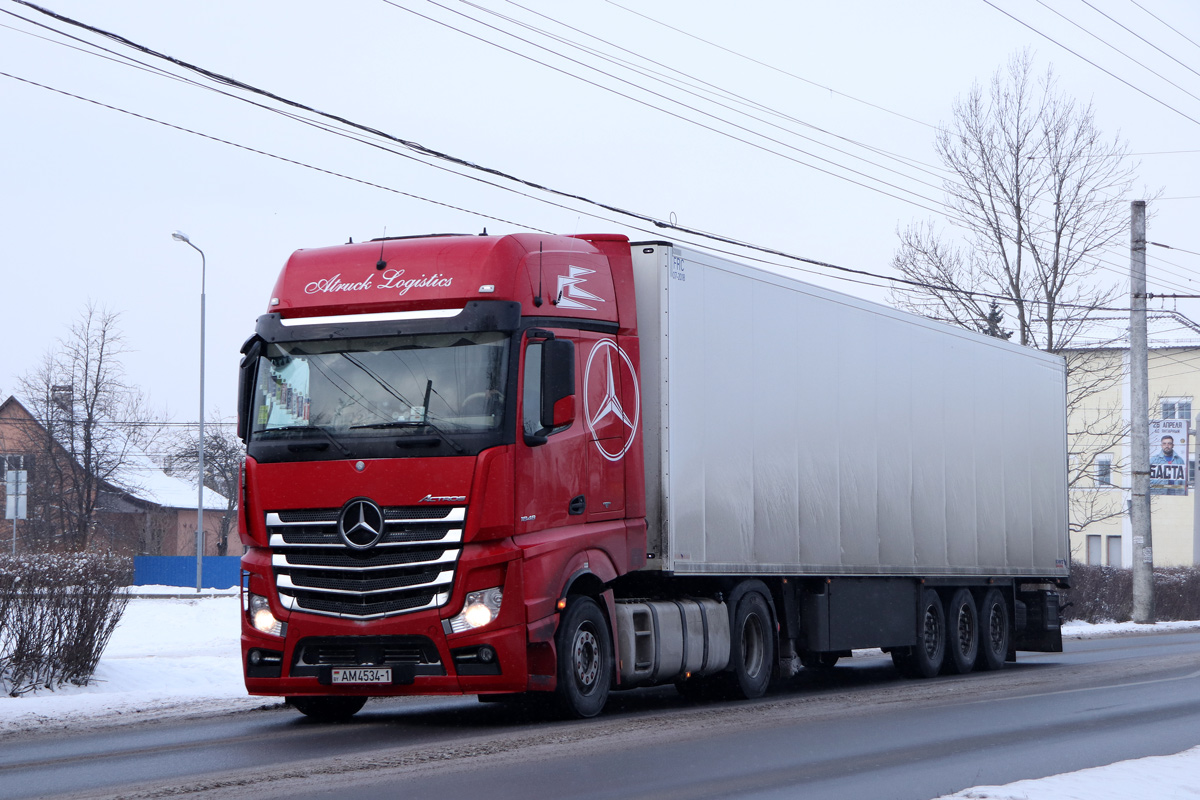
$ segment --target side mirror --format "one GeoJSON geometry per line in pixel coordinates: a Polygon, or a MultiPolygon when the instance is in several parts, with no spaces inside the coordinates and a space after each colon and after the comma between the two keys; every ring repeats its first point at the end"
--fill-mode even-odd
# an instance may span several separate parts
{"type": "Polygon", "coordinates": [[[575,393],[575,350],[573,341],[561,339],[551,339],[542,343],[541,396],[540,419],[544,429],[556,429],[569,425],[574,421],[576,412],[575,393]]]}
{"type": "Polygon", "coordinates": [[[238,411],[237,435],[244,443],[248,443],[251,415],[253,409],[256,369],[263,350],[263,340],[253,335],[242,347],[243,358],[240,364],[237,407],[238,411]]]}

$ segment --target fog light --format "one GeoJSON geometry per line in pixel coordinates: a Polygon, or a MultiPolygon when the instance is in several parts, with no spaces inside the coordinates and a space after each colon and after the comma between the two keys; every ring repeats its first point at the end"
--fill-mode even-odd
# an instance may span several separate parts
{"type": "Polygon", "coordinates": [[[479,628],[492,622],[498,614],[502,603],[502,589],[498,587],[485,590],[468,592],[465,601],[463,611],[449,621],[452,633],[456,633],[479,628]]]}
{"type": "Polygon", "coordinates": [[[266,597],[251,593],[249,597],[249,603],[248,612],[251,625],[257,630],[263,633],[276,636],[284,636],[286,632],[286,624],[278,620],[270,609],[269,602],[266,597]]]}
{"type": "Polygon", "coordinates": [[[482,645],[478,651],[478,660],[482,663],[488,664],[496,660],[496,652],[490,645],[482,645]]]}

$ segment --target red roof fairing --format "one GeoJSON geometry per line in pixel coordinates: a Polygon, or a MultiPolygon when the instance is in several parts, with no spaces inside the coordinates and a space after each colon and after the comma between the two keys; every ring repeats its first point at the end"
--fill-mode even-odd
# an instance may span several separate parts
{"type": "Polygon", "coordinates": [[[635,318],[631,295],[627,305],[619,300],[612,269],[617,266],[617,286],[628,284],[628,239],[613,236],[575,237],[516,234],[503,236],[440,236],[370,242],[296,251],[287,262],[277,282],[268,311],[280,313],[285,318],[314,317],[461,308],[470,300],[515,300],[521,303],[523,316],[582,318],[617,323],[622,305],[631,319],[635,318]],[[624,256],[624,264],[611,263],[624,256]]]}

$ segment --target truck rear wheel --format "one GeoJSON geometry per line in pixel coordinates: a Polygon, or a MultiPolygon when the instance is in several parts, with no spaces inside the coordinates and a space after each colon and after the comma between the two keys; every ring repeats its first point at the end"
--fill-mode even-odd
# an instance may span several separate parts
{"type": "Polygon", "coordinates": [[[943,663],[944,671],[951,674],[968,674],[974,667],[979,649],[979,628],[977,611],[974,599],[969,589],[959,588],[954,592],[947,607],[946,656],[943,663]]]}
{"type": "Polygon", "coordinates": [[[318,721],[325,722],[334,722],[347,720],[356,714],[364,705],[367,698],[363,697],[341,696],[325,696],[321,697],[286,697],[287,702],[304,715],[318,721]]]}
{"type": "Polygon", "coordinates": [[[939,673],[944,659],[946,647],[945,618],[941,600],[933,589],[927,588],[922,590],[917,622],[917,643],[911,648],[892,650],[893,662],[902,675],[912,678],[932,678],[939,673]]]}
{"type": "Polygon", "coordinates": [[[985,593],[979,615],[981,635],[976,667],[983,670],[995,670],[1003,668],[1006,661],[1010,635],[1008,607],[1002,593],[995,588],[991,588],[985,593]]]}
{"type": "Polygon", "coordinates": [[[613,641],[600,606],[590,597],[576,596],[571,598],[560,620],[556,638],[558,667],[557,672],[557,697],[560,710],[569,716],[580,718],[592,717],[600,713],[608,698],[613,672],[613,641]]]}
{"type": "Polygon", "coordinates": [[[755,591],[748,591],[739,601],[735,612],[731,632],[731,662],[734,687],[739,695],[747,699],[761,698],[769,686],[775,655],[770,611],[762,595],[755,591]]]}

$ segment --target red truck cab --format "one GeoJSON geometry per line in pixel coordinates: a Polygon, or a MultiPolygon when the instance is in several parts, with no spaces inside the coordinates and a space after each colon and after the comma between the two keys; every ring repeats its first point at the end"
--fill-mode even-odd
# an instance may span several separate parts
{"type": "Polygon", "coordinates": [[[248,446],[238,518],[244,553],[242,655],[248,692],[285,697],[308,715],[326,718],[352,715],[368,696],[423,694],[499,694],[554,690],[571,713],[597,714],[616,672],[611,647],[595,646],[615,625],[610,581],[645,564],[646,536],[637,328],[629,243],[623,236],[437,236],[389,239],[295,252],[283,268],[267,309],[242,351],[238,431],[248,446]]]}

